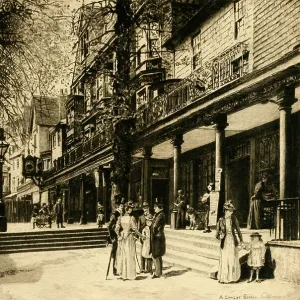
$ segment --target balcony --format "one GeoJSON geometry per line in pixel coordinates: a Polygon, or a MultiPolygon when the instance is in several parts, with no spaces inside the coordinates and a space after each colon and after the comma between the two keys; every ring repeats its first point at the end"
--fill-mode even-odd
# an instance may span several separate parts
{"type": "Polygon", "coordinates": [[[183,108],[196,100],[249,73],[248,62],[249,53],[247,43],[241,42],[224,52],[195,71],[190,75],[179,82],[172,89],[157,97],[137,109],[137,119],[136,126],[137,130],[141,130],[183,108]]]}
{"type": "Polygon", "coordinates": [[[112,141],[113,128],[111,126],[105,130],[101,131],[95,135],[91,138],[83,142],[74,149],[69,152],[58,158],[55,164],[56,168],[56,173],[64,169],[77,163],[92,154],[109,145],[112,141]]]}

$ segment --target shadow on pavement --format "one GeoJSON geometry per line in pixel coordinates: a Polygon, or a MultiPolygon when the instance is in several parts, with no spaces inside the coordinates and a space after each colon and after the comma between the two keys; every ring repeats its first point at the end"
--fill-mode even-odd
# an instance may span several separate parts
{"type": "Polygon", "coordinates": [[[0,283],[32,283],[37,282],[40,280],[42,273],[42,268],[38,268],[32,269],[24,267],[25,268],[18,268],[16,265],[14,260],[7,254],[1,254],[0,257],[0,283]]]}
{"type": "Polygon", "coordinates": [[[164,274],[164,277],[171,277],[183,275],[185,273],[189,271],[187,270],[174,270],[169,272],[168,272],[164,274]]]}
{"type": "Polygon", "coordinates": [[[171,266],[166,266],[168,267],[163,267],[163,270],[167,270],[173,267],[171,266]]]}
{"type": "Polygon", "coordinates": [[[143,280],[148,278],[148,276],[137,276],[135,280],[143,280]]]}

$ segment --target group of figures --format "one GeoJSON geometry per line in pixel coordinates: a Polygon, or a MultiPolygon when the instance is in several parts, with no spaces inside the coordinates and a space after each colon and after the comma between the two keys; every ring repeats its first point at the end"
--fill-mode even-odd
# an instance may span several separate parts
{"type": "Polygon", "coordinates": [[[164,234],[165,220],[162,203],[157,201],[154,205],[154,217],[150,212],[148,203],[144,202],[141,208],[136,207],[133,202],[129,201],[126,203],[121,202],[111,215],[108,225],[109,239],[112,244],[112,249],[111,256],[113,263],[113,274],[125,280],[134,280],[137,275],[137,263],[143,273],[150,273],[153,279],[161,277],[163,265],[162,257],[165,253],[166,249],[165,236],[164,234]],[[140,265],[137,257],[136,246],[137,239],[141,241],[142,247],[140,265]],[[151,269],[154,263],[155,270],[151,269]]]}
{"type": "MultiPolygon", "coordinates": [[[[35,204],[32,211],[32,220],[33,230],[37,224],[41,222],[41,218],[44,222],[48,223],[48,227],[51,228],[52,226],[52,219],[54,215],[56,219],[57,229],[60,225],[62,227],[60,228],[65,228],[63,224],[63,215],[64,211],[62,202],[60,198],[59,198],[54,206],[53,211],[50,211],[49,206],[48,204],[44,203],[43,203],[41,208],[39,209],[35,204]]],[[[42,224],[45,225],[47,224],[42,224]]]]}

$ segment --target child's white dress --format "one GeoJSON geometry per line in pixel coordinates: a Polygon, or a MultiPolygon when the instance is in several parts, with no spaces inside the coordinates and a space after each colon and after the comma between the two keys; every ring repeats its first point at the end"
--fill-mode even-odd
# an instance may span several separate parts
{"type": "Polygon", "coordinates": [[[146,226],[142,231],[142,235],[146,238],[143,240],[142,249],[142,257],[147,258],[152,258],[151,254],[150,253],[150,230],[149,226],[146,226]]]}

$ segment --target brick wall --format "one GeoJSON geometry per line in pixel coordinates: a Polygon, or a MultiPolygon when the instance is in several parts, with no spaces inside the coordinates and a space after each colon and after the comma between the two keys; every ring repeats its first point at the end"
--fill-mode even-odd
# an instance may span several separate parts
{"type": "Polygon", "coordinates": [[[300,0],[255,0],[254,15],[254,69],[259,69],[278,59],[288,52],[292,50],[296,45],[300,43],[300,0]]]}

